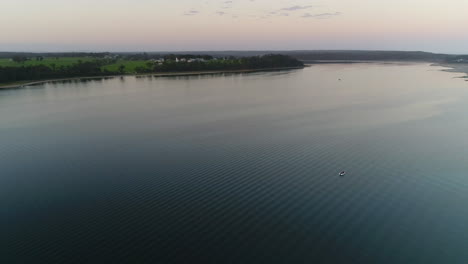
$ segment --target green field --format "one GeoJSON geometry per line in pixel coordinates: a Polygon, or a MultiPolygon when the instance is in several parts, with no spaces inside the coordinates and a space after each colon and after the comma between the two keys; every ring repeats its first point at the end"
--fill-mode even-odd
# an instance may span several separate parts
{"type": "Polygon", "coordinates": [[[14,62],[10,59],[0,59],[0,66],[7,67],[33,66],[34,65],[45,65],[50,67],[51,65],[55,64],[56,67],[64,66],[68,66],[77,63],[80,59],[82,62],[91,61],[95,59],[91,57],[58,57],[57,59],[54,57],[47,57],[42,60],[43,61],[38,61],[34,58],[23,63],[20,63],[14,62]]]}
{"type": "MultiPolygon", "coordinates": [[[[78,63],[78,61],[86,62],[95,60],[95,58],[89,57],[59,57],[57,58],[52,57],[48,58],[45,58],[41,61],[37,61],[35,58],[22,63],[13,62],[11,59],[6,59],[4,58],[0,59],[0,66],[7,67],[19,67],[24,66],[45,65],[49,67],[55,64],[56,67],[67,66],[78,63]]],[[[147,67],[148,61],[140,60],[133,61],[127,60],[118,60],[117,62],[109,65],[101,66],[102,70],[106,70],[114,72],[118,72],[120,64],[125,66],[124,73],[135,73],[137,67],[147,67]]]]}
{"type": "Polygon", "coordinates": [[[148,61],[140,60],[131,61],[127,60],[118,60],[116,63],[107,65],[102,67],[102,70],[106,70],[114,72],[118,72],[120,64],[121,65],[125,65],[125,70],[124,68],[125,73],[135,73],[136,71],[135,69],[138,67],[145,67],[146,69],[148,61]]]}

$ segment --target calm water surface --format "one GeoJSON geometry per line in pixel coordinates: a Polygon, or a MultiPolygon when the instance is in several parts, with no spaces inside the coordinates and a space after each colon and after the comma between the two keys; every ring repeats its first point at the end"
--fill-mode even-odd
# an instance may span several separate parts
{"type": "Polygon", "coordinates": [[[0,91],[0,263],[388,263],[468,263],[468,94],[468,84],[453,74],[425,64],[334,64],[315,66],[301,70],[279,72],[162,78],[130,77],[80,82],[50,83],[21,89],[0,91]],[[348,171],[345,177],[337,176],[342,169],[348,171]]]}

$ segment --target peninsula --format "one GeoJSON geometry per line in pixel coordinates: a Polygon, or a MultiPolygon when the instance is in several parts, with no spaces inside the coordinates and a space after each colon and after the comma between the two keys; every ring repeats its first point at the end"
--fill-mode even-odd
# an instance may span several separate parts
{"type": "Polygon", "coordinates": [[[177,54],[168,54],[164,55],[143,53],[133,54],[87,53],[68,53],[66,54],[15,54],[9,58],[0,58],[0,88],[13,87],[45,80],[54,80],[108,76],[150,74],[165,76],[169,75],[202,74],[222,72],[243,72],[300,68],[304,68],[304,62],[287,55],[272,54],[244,57],[227,56],[221,57],[216,57],[209,55],[177,54]]]}

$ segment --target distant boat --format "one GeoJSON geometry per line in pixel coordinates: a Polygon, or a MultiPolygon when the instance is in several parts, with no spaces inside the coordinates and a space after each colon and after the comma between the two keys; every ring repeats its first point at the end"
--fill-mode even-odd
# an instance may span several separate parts
{"type": "Polygon", "coordinates": [[[347,174],[345,173],[347,172],[343,171],[339,173],[339,176],[344,176],[347,174]]]}

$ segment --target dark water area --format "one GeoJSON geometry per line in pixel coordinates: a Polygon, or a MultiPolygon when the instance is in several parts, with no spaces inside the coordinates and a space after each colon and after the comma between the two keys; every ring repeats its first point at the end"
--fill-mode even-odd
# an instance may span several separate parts
{"type": "Polygon", "coordinates": [[[43,84],[20,89],[0,91],[0,263],[412,263],[468,263],[468,104],[468,85],[459,76],[425,64],[328,64],[290,71],[182,77],[131,77],[43,84]],[[347,172],[343,178],[338,175],[343,170],[347,172]]]}

